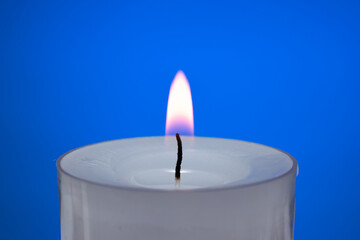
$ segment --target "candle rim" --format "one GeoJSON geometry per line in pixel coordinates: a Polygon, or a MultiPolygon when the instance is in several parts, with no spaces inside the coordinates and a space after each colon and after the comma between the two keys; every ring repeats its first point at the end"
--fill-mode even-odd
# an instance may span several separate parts
{"type": "MultiPolygon", "coordinates": [[[[56,161],[57,171],[63,173],[69,177],[88,184],[119,190],[126,191],[144,192],[173,193],[187,193],[208,192],[212,192],[230,190],[241,189],[269,183],[292,174],[293,171],[298,171],[298,163],[296,159],[290,154],[280,149],[274,147],[259,143],[254,142],[235,139],[227,138],[210,137],[202,136],[185,136],[191,138],[203,138],[236,141],[250,143],[259,145],[273,149],[278,151],[286,155],[292,162],[292,166],[287,170],[283,173],[275,177],[268,179],[262,180],[255,182],[236,185],[226,186],[217,186],[205,187],[193,189],[160,189],[156,188],[134,187],[122,185],[115,185],[102,183],[78,177],[66,171],[61,165],[61,161],[69,154],[77,150],[88,147],[93,145],[116,141],[121,141],[134,139],[149,138],[169,138],[173,136],[144,136],[142,137],[137,137],[117,139],[110,140],[98,142],[79,147],[71,150],[61,155],[56,161]]],[[[297,173],[294,174],[297,176],[297,173]]]]}

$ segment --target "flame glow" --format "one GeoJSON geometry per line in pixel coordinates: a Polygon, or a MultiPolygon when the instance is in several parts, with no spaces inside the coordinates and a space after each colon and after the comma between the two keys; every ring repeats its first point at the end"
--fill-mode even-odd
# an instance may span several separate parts
{"type": "Polygon", "coordinates": [[[180,69],[177,73],[171,85],[169,94],[167,110],[166,125],[166,135],[175,135],[177,132],[181,135],[189,135],[193,136],[194,134],[193,106],[192,101],[190,86],[186,77],[184,73],[180,69]]]}

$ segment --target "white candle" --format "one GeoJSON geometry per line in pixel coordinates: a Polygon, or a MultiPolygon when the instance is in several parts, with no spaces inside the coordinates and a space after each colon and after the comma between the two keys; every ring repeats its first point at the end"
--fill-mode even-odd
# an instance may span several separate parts
{"type": "MultiPolygon", "coordinates": [[[[187,136],[182,136],[183,158],[180,181],[175,179],[175,166],[177,159],[178,144],[174,136],[165,137],[147,137],[117,140],[99,143],[76,149],[62,156],[57,163],[60,194],[61,224],[61,240],[141,240],[145,239],[154,240],[238,240],[260,240],[264,239],[291,240],[293,233],[295,192],[295,182],[297,171],[297,161],[285,152],[264,145],[236,140],[187,136]]],[[[172,135],[179,126],[188,134],[193,135],[192,108],[181,103],[191,103],[191,94],[185,76],[181,71],[177,76],[178,82],[173,83],[172,91],[176,88],[185,90],[185,94],[176,94],[169,98],[166,132],[172,135]],[[180,109],[181,115],[170,108],[180,109]]]]}
{"type": "Polygon", "coordinates": [[[191,137],[183,137],[183,159],[181,180],[177,182],[174,176],[174,171],[176,160],[177,145],[175,137],[146,137],[104,142],[80,148],[64,155],[58,162],[58,171],[60,187],[62,239],[70,240],[89,239],[149,239],[153,240],[164,239],[180,240],[189,239],[205,240],[220,239],[291,239],[293,228],[294,192],[297,163],[290,155],[273,148],[253,143],[226,139],[191,137]]]}

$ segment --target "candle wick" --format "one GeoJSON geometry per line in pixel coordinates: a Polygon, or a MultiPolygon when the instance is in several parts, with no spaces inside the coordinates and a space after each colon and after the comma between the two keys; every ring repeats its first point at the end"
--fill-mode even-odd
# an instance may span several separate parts
{"type": "Polygon", "coordinates": [[[176,180],[180,180],[180,174],[182,159],[182,143],[179,133],[176,133],[176,137],[178,146],[177,161],[175,171],[175,176],[176,180]]]}

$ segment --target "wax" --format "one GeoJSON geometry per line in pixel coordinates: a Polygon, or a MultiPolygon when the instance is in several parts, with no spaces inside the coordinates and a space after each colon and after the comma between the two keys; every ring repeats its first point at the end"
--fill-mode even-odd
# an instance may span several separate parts
{"type": "Polygon", "coordinates": [[[61,205],[61,232],[63,240],[98,239],[125,239],[129,240],[146,239],[156,240],[167,239],[177,240],[248,239],[292,239],[294,217],[295,181],[297,170],[297,161],[288,154],[276,149],[258,144],[236,140],[196,137],[182,137],[183,147],[183,161],[180,181],[176,181],[174,173],[177,153],[177,145],[175,137],[145,137],[110,141],[86,146],[72,151],[62,156],[57,162],[61,205]]]}

